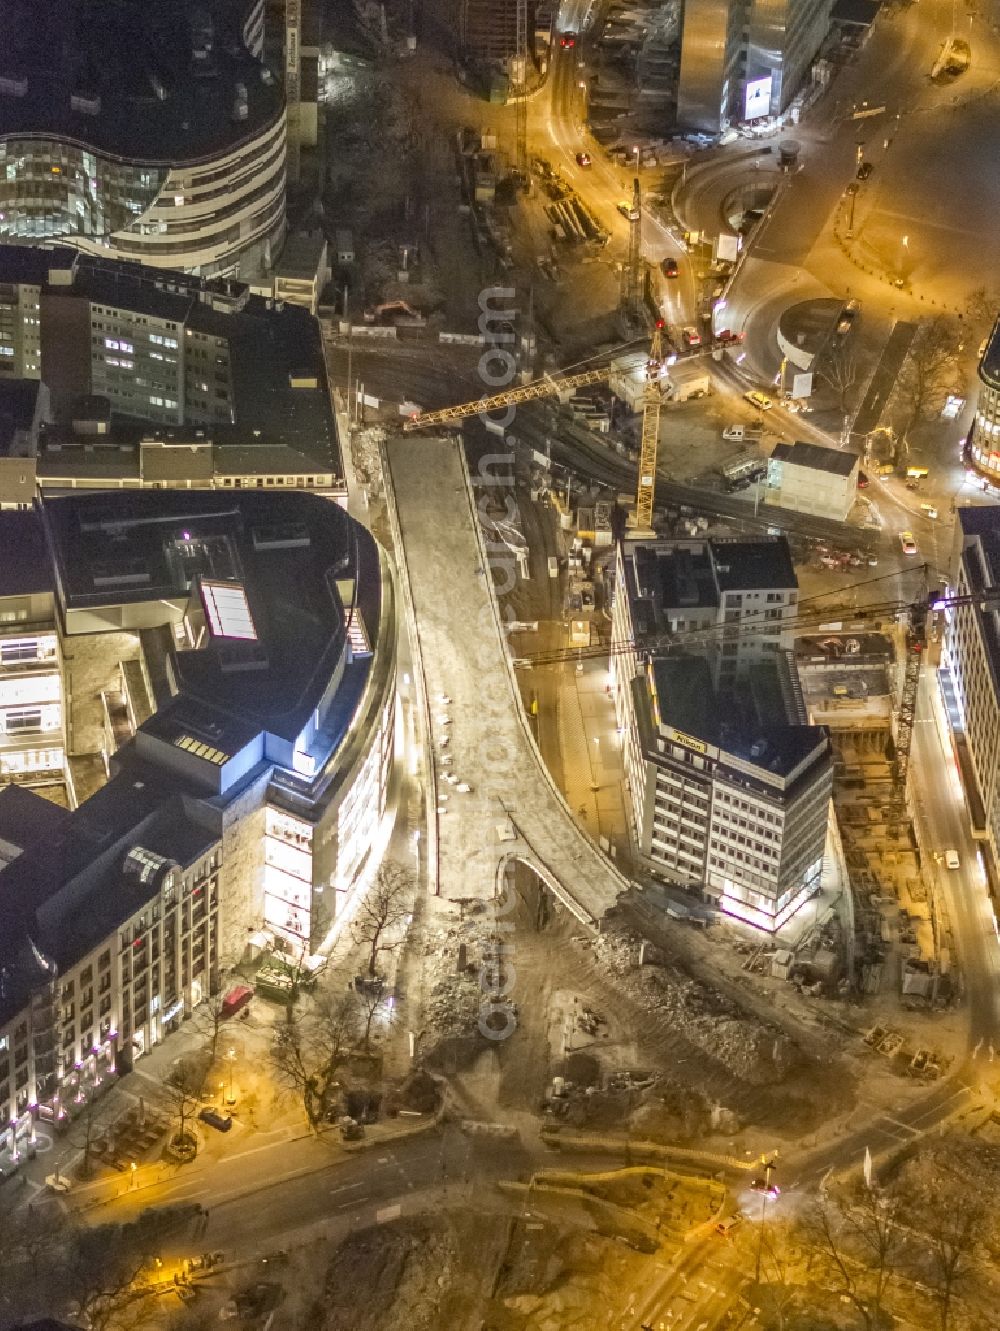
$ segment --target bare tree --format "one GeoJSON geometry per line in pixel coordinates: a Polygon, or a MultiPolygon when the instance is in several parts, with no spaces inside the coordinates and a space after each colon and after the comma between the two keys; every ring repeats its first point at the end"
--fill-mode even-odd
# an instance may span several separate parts
{"type": "Polygon", "coordinates": [[[113,1112],[109,1106],[102,1106],[100,1102],[91,1100],[87,1104],[76,1123],[78,1131],[68,1139],[73,1147],[84,1152],[80,1172],[80,1178],[87,1179],[91,1176],[92,1157],[95,1141],[111,1124],[113,1112]],[[103,1107],[107,1112],[101,1113],[103,1107]]]}
{"type": "Polygon", "coordinates": [[[276,1076],[300,1095],[308,1123],[317,1132],[328,1121],[338,1102],[340,1089],[339,1074],[356,1042],[358,1031],[358,1009],[355,993],[351,991],[334,994],[325,993],[317,996],[308,1013],[290,1013],[288,1022],[277,1028],[270,1054],[276,1076]]]}
{"type": "Polygon", "coordinates": [[[359,995],[363,1025],[363,1035],[362,1039],[364,1052],[369,1054],[370,1050],[372,1028],[379,1013],[387,1011],[389,995],[382,984],[377,981],[371,981],[359,995]]]}
{"type": "Polygon", "coordinates": [[[977,1245],[990,1228],[991,1214],[988,1197],[977,1185],[977,1181],[956,1171],[942,1172],[939,1167],[932,1173],[920,1173],[908,1176],[905,1194],[908,1210],[916,1216],[928,1217],[929,1222],[923,1230],[928,1260],[926,1275],[938,1305],[940,1331],[949,1331],[956,1296],[973,1269],[977,1245]]]}
{"type": "Polygon", "coordinates": [[[839,340],[823,361],[818,372],[821,378],[839,394],[839,408],[842,413],[846,410],[846,405],[849,392],[856,382],[858,374],[857,360],[854,352],[843,340],[839,340]]]}
{"type": "Polygon", "coordinates": [[[852,1194],[837,1193],[818,1200],[806,1217],[805,1230],[828,1275],[839,1288],[844,1299],[854,1308],[865,1331],[880,1331],[886,1319],[885,1303],[901,1249],[903,1236],[898,1216],[901,1201],[894,1193],[876,1188],[863,1187],[852,1194]]]}
{"type": "Polygon", "coordinates": [[[224,983],[218,992],[207,997],[192,1012],[192,1021],[195,1027],[206,1036],[212,1060],[216,1058],[222,1029],[227,1019],[225,1008],[226,991],[224,983]]]}
{"type": "Polygon", "coordinates": [[[176,1120],[177,1128],[171,1143],[181,1148],[188,1147],[196,1148],[197,1143],[194,1134],[188,1131],[188,1122],[197,1109],[209,1065],[204,1057],[189,1057],[178,1062],[163,1084],[176,1120]]]}
{"type": "Polygon", "coordinates": [[[969,336],[975,338],[984,336],[992,326],[1000,309],[1000,295],[982,286],[970,291],[966,299],[963,314],[969,336]]]}
{"type": "Polygon", "coordinates": [[[389,935],[409,920],[413,883],[411,874],[398,863],[387,861],[380,866],[374,882],[360,904],[352,926],[354,941],[367,950],[367,966],[369,977],[375,978],[378,958],[383,951],[391,951],[395,944],[389,935]]]}
{"type": "Polygon", "coordinates": [[[899,432],[905,442],[911,429],[940,409],[955,373],[959,335],[954,320],[938,314],[921,325],[915,337],[897,382],[894,397],[898,415],[899,432]]]}

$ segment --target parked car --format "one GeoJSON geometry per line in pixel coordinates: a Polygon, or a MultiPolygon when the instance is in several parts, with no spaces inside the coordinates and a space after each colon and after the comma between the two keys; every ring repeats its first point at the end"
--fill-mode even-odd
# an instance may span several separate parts
{"type": "Polygon", "coordinates": [[[566,31],[561,35],[560,42],[561,49],[570,49],[575,47],[577,38],[576,32],[572,31],[566,31]]]}
{"type": "Polygon", "coordinates": [[[865,472],[859,470],[858,481],[858,489],[866,489],[869,485],[869,479],[865,472]]]}
{"type": "Polygon", "coordinates": [[[911,531],[905,530],[899,533],[899,538],[903,553],[909,556],[918,554],[918,547],[911,531]]]}
{"type": "Polygon", "coordinates": [[[682,338],[685,346],[690,349],[701,346],[701,337],[697,329],[692,326],[687,326],[682,329],[682,338]]]}
{"type": "Polygon", "coordinates": [[[232,1117],[221,1115],[211,1108],[205,1107],[198,1113],[199,1120],[223,1133],[230,1131],[232,1126],[232,1117]]]}
{"type": "Polygon", "coordinates": [[[857,170],[857,179],[860,181],[867,181],[873,172],[873,166],[871,162],[867,161],[862,161],[857,170]]]}
{"type": "Polygon", "coordinates": [[[616,205],[618,212],[627,220],[631,220],[632,216],[632,204],[630,200],[620,200],[616,205]]]}
{"type": "Polygon", "coordinates": [[[589,168],[592,164],[591,155],[584,151],[576,153],[576,163],[582,168],[589,168]]]}
{"type": "Polygon", "coordinates": [[[772,400],[764,393],[756,390],[752,390],[743,395],[745,400],[751,405],[763,411],[771,410],[773,404],[772,400]]]}

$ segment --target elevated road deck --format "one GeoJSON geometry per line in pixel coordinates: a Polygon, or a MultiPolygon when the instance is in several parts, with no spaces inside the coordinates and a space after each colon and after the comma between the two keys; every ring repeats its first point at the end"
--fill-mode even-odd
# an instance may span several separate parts
{"type": "MultiPolygon", "coordinates": [[[[429,702],[431,744],[437,792],[438,872],[442,897],[491,899],[511,858],[529,865],[581,922],[594,927],[628,883],[575,821],[544,765],[526,721],[501,622],[503,595],[511,590],[514,562],[485,548],[476,512],[480,481],[469,474],[459,439],[396,437],[386,442],[387,498],[394,504],[413,608],[416,643],[429,702]],[[472,788],[464,793],[446,778],[450,775],[472,788]]],[[[498,477],[510,474],[510,463],[491,464],[481,486],[496,496],[498,477]]]]}

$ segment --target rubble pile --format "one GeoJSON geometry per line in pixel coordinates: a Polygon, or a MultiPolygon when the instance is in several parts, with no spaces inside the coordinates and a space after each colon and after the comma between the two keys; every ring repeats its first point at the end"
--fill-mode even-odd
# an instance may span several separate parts
{"type": "Polygon", "coordinates": [[[752,1085],[774,1084],[785,1079],[801,1062],[801,1052],[782,1030],[743,1012],[715,989],[683,972],[677,965],[639,966],[642,940],[633,934],[607,932],[595,940],[595,950],[622,989],[639,1004],[665,1018],[681,1036],[727,1069],[732,1075],[752,1085]]]}

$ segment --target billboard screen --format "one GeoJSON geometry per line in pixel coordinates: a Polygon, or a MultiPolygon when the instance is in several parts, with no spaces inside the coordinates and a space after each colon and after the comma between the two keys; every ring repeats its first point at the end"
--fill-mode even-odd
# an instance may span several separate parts
{"type": "Polygon", "coordinates": [[[746,82],[744,98],[744,119],[749,121],[770,114],[772,82],[772,75],[759,78],[746,82]]]}

